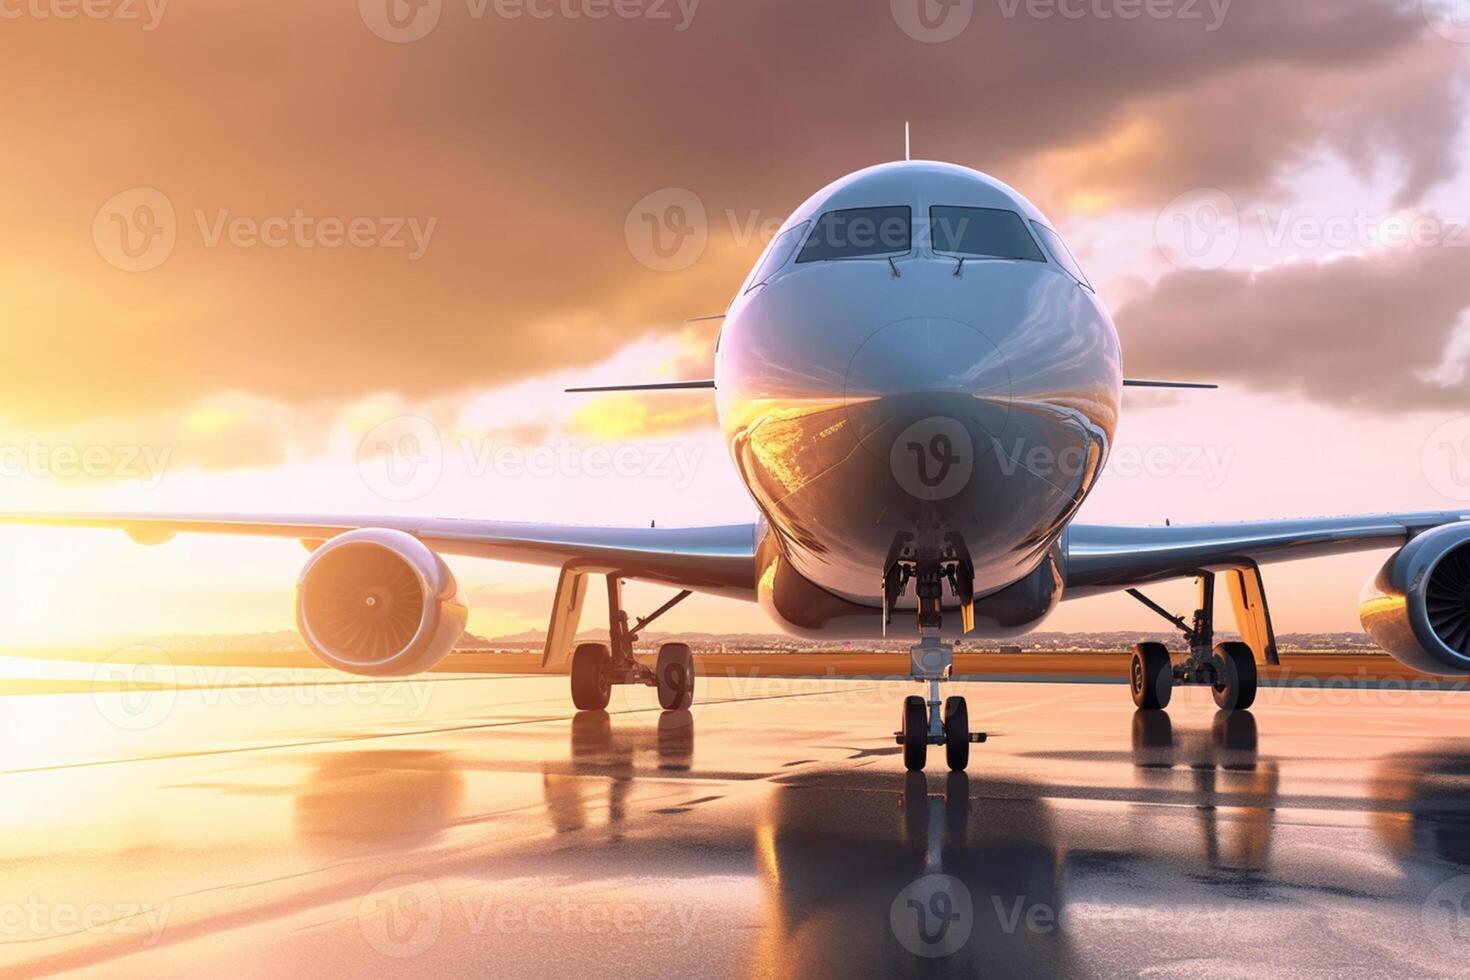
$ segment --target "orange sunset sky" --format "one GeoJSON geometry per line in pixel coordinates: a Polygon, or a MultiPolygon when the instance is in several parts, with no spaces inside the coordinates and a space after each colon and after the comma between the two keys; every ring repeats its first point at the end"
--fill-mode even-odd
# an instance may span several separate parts
{"type": "MultiPolygon", "coordinates": [[[[755,511],[728,462],[708,395],[563,396],[566,385],[707,377],[718,323],[683,320],[722,311],[778,223],[811,192],[850,170],[902,156],[904,121],[912,122],[914,156],[969,165],[1007,180],[1051,215],[1116,315],[1129,376],[1218,381],[1221,392],[1128,393],[1112,471],[1082,513],[1089,522],[1183,522],[1470,506],[1470,135],[1465,132],[1470,16],[1449,0],[1161,0],[1155,16],[1105,16],[1118,6],[1031,0],[699,0],[525,0],[217,0],[213,2],[0,0],[0,55],[9,85],[0,105],[0,321],[7,347],[0,399],[0,509],[399,513],[587,523],[679,524],[749,519],[755,511]],[[406,480],[381,447],[417,447],[432,464],[406,480]],[[658,229],[672,202],[684,205],[680,227],[658,229]]],[[[296,542],[190,537],[147,550],[105,531],[0,530],[0,645],[100,641],[136,633],[291,629],[293,584],[306,554],[296,542]]],[[[1268,576],[1278,631],[1357,629],[1356,596],[1382,555],[1273,567],[1268,576]]],[[[544,627],[554,572],[457,558],[477,634],[544,627]]],[[[1162,625],[1126,597],[1065,604],[1046,629],[1119,629],[1162,625]]],[[[669,629],[773,631],[758,607],[697,597],[666,619],[669,629]]],[[[1187,587],[1160,591],[1182,611],[1187,587]]],[[[662,600],[643,588],[636,609],[662,600]]]]}

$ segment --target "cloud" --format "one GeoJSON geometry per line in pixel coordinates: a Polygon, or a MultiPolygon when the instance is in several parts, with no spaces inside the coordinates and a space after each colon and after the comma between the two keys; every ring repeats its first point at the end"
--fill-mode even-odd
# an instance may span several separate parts
{"type": "MultiPolygon", "coordinates": [[[[225,389],[291,406],[340,404],[388,390],[410,401],[482,390],[603,361],[650,331],[677,332],[684,317],[722,310],[774,224],[811,191],[844,172],[899,155],[903,120],[913,119],[915,153],[986,168],[1028,190],[1054,173],[1064,203],[1088,192],[1104,203],[1166,200],[1184,186],[1266,183],[1310,147],[1327,143],[1366,161],[1385,147],[1403,159],[1410,197],[1451,171],[1447,148],[1458,126],[1451,60],[1465,51],[1429,34],[1417,9],[1366,0],[1234,5],[1217,31],[1183,19],[1042,18],[984,2],[962,35],[945,44],[922,44],[900,31],[886,4],[755,2],[701,4],[687,30],[647,19],[531,18],[469,17],[481,5],[445,4],[442,23],[422,42],[389,44],[366,28],[355,5],[272,2],[173,12],[151,33],[104,21],[8,22],[3,50],[10,72],[28,81],[0,106],[7,141],[0,202],[0,322],[11,364],[0,419],[29,428],[181,411],[225,389]],[[689,188],[704,209],[709,241],[687,269],[650,269],[624,235],[630,208],[659,188],[689,188]],[[105,202],[129,188],[156,188],[174,215],[175,242],[155,267],[127,272],[106,254],[137,214],[98,214],[105,202]],[[361,244],[340,243],[356,221],[361,244]]],[[[683,425],[650,409],[639,427],[683,425]]]]}
{"type": "Polygon", "coordinates": [[[1131,375],[1207,379],[1260,391],[1298,394],[1325,404],[1367,410],[1466,409],[1470,403],[1462,377],[1469,354],[1462,332],[1470,306],[1470,277],[1465,276],[1466,248],[1444,247],[1396,249],[1345,255],[1322,261],[1294,261],[1257,271],[1178,271],[1163,278],[1151,292],[1124,305],[1116,314],[1131,375]]]}
{"type": "Polygon", "coordinates": [[[1207,186],[1246,196],[1280,197],[1283,178],[1325,152],[1334,152],[1365,177],[1387,162],[1400,172],[1397,206],[1417,204],[1426,192],[1457,175],[1460,163],[1455,142],[1461,130],[1467,64],[1463,50],[1436,40],[1420,39],[1361,63],[1258,62],[1187,88],[1142,98],[1120,110],[1115,125],[1072,146],[1039,154],[1036,163],[1057,207],[1083,211],[1157,206],[1188,190],[1207,186]]]}

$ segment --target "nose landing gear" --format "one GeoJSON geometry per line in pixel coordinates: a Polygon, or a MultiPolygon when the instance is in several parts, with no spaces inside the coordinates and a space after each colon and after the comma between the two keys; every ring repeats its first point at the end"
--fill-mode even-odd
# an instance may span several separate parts
{"type": "Polygon", "coordinates": [[[938,684],[949,677],[953,663],[953,647],[941,642],[937,636],[926,636],[910,650],[912,676],[914,680],[927,681],[929,685],[929,699],[914,694],[904,700],[901,729],[895,732],[895,741],[902,746],[905,766],[911,772],[925,769],[928,745],[945,745],[946,761],[952,771],[964,771],[968,765],[970,744],[986,742],[986,733],[969,731],[967,702],[963,696],[950,696],[941,704],[938,684]]]}
{"type": "MultiPolygon", "coordinates": [[[[929,685],[929,699],[914,694],[904,700],[900,730],[894,733],[896,743],[902,746],[905,766],[910,772],[925,769],[929,745],[945,745],[946,761],[952,771],[963,771],[968,765],[970,744],[984,742],[987,734],[969,731],[967,702],[963,696],[950,696],[940,705],[939,682],[949,679],[953,666],[953,646],[940,640],[942,581],[946,576],[954,584],[963,571],[959,568],[944,569],[940,562],[916,562],[912,572],[895,564],[885,576],[885,596],[897,597],[902,591],[901,583],[895,590],[891,583],[896,579],[902,583],[913,577],[917,582],[918,616],[921,638],[910,650],[911,678],[929,685]]],[[[891,607],[891,597],[886,604],[885,617],[891,607]]],[[[967,594],[957,585],[957,594],[967,594]]]]}

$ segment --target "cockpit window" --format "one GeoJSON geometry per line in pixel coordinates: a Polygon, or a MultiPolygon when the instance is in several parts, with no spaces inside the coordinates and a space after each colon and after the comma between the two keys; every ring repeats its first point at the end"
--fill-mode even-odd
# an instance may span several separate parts
{"type": "Polygon", "coordinates": [[[765,282],[777,271],[786,264],[793,254],[811,222],[802,222],[780,234],[773,240],[764,257],[745,287],[747,291],[765,282]]]}
{"type": "Polygon", "coordinates": [[[1012,211],[999,209],[947,206],[934,206],[930,208],[931,236],[935,252],[977,257],[1045,262],[1045,257],[1020,216],[1012,211]]]}
{"type": "Polygon", "coordinates": [[[911,209],[907,206],[846,209],[830,211],[820,217],[797,258],[797,263],[905,253],[911,249],[911,209]]]}
{"type": "Polygon", "coordinates": [[[1090,290],[1093,288],[1074,257],[1058,233],[1041,223],[1033,220],[1031,224],[1044,242],[1053,259],[1082,285],[1090,290]]]}

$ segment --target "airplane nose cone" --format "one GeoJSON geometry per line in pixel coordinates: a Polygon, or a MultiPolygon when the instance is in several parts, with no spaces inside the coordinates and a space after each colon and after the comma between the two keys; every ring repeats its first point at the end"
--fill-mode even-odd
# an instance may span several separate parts
{"type": "Polygon", "coordinates": [[[978,329],[957,320],[939,317],[918,317],[895,321],[874,332],[858,349],[848,367],[845,390],[849,400],[898,394],[941,391],[961,394],[1009,404],[1010,397],[1010,374],[1000,349],[978,329]]]}
{"type": "Polygon", "coordinates": [[[1004,433],[1012,398],[1010,370],[1000,349],[983,332],[961,321],[939,317],[916,317],[893,322],[874,332],[856,351],[846,373],[844,397],[848,418],[862,446],[886,459],[896,438],[916,427],[928,435],[944,433],[946,441],[969,441],[971,459],[982,455],[1004,433]]]}

